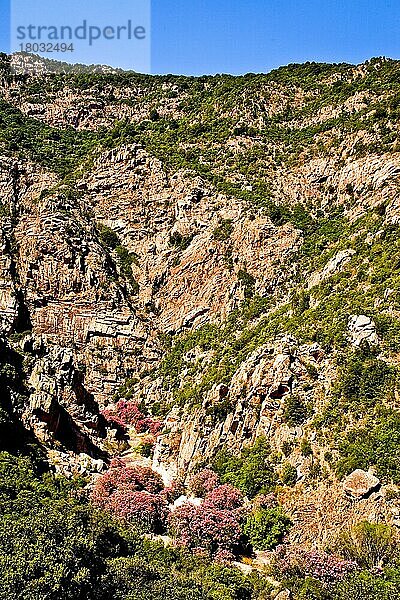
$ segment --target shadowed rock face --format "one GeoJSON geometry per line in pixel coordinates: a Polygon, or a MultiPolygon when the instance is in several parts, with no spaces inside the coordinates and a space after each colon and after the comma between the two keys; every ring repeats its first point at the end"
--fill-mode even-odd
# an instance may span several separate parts
{"type": "MultiPolygon", "coordinates": [[[[28,392],[17,417],[51,450],[53,463],[73,463],[76,453],[106,460],[113,454],[118,435],[101,415],[101,410],[120,396],[118,390],[128,379],[130,398],[149,407],[162,407],[166,425],[155,446],[153,466],[168,481],[187,478],[201,465],[210,463],[218,450],[225,449],[237,456],[260,436],[268,438],[278,471],[287,461],[298,476],[293,488],[282,486],[281,500],[294,522],[292,541],[323,545],[329,534],[347,522],[365,518],[393,519],[398,504],[388,507],[383,496],[373,494],[380,482],[366,471],[356,470],[342,485],[331,468],[339,453],[316,428],[314,420],[330,405],[338,371],[338,354],[383,344],[379,360],[398,364],[373,311],[398,319],[397,285],[384,286],[389,272],[373,272],[374,260],[385,252],[378,245],[400,224],[400,156],[397,147],[385,145],[379,125],[341,129],[341,122],[322,128],[334,118],[359,115],[362,124],[372,118],[374,102],[387,101],[375,92],[359,91],[333,104],[331,83],[367,77],[366,65],[320,78],[329,88],[325,103],[313,109],[322,92],[294,83],[249,80],[234,92],[233,106],[225,106],[227,91],[211,80],[204,84],[202,96],[209,98],[205,108],[195,89],[175,81],[139,78],[118,84],[111,78],[89,81],[81,87],[68,78],[63,86],[43,74],[25,81],[0,77],[0,95],[23,116],[52,128],[52,142],[68,130],[75,136],[96,133],[99,142],[65,175],[38,156],[0,146],[0,334],[22,355],[28,392]],[[101,127],[115,135],[114,126],[124,120],[135,129],[134,139],[104,140],[101,127]],[[292,212],[290,218],[279,218],[267,207],[269,201],[292,212]],[[290,418],[290,399],[300,404],[304,414],[290,418]],[[227,322],[232,324],[227,339],[212,343],[227,322]],[[198,342],[179,348],[183,339],[201,331],[198,342]],[[354,280],[354,303],[348,305],[348,280],[354,280]],[[160,130],[148,117],[156,106],[160,130]],[[328,227],[340,215],[341,222],[333,233],[328,227]],[[326,341],[329,327],[343,327],[326,341]],[[311,455],[300,448],[303,440],[310,444],[311,455]],[[302,141],[297,149],[292,137],[293,130],[302,141]],[[263,329],[264,321],[271,317],[271,327],[263,329]],[[322,126],[311,136],[308,127],[322,126]],[[214,120],[203,123],[211,110],[214,120]],[[364,248],[375,247],[371,258],[364,248]],[[227,132],[219,131],[228,118],[227,132]],[[174,363],[169,356],[178,346],[174,363]],[[334,296],[333,308],[325,299],[334,296]]],[[[343,436],[354,423],[350,415],[343,425],[343,436]]],[[[386,127],[399,130],[395,118],[386,127]]]]}

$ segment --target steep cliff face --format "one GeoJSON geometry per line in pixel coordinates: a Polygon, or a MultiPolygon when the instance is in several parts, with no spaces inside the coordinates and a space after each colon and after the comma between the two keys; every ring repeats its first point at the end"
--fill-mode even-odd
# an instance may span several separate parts
{"type": "MultiPolygon", "coordinates": [[[[375,355],[362,361],[398,368],[400,173],[397,62],[378,61],[359,67],[340,65],[242,78],[192,80],[115,74],[86,76],[40,74],[18,77],[8,73],[5,60],[1,84],[3,133],[0,142],[1,255],[0,262],[0,333],[22,357],[29,393],[23,406],[14,408],[25,426],[61,457],[66,450],[108,460],[119,435],[100,413],[124,394],[162,414],[166,424],[156,443],[153,464],[166,480],[185,479],[222,450],[237,454],[261,437],[267,437],[277,474],[289,463],[297,472],[291,487],[281,481],[280,499],[294,517],[293,540],[323,543],[331,531],[350,519],[358,520],[375,512],[388,521],[396,517],[398,504],[379,495],[356,504],[345,497],[339,480],[354,467],[379,469],[374,461],[337,470],[335,464],[343,458],[342,441],[361,424],[374,431],[376,405],[360,400],[358,410],[347,398],[367,384],[357,374],[353,390],[338,391],[338,376],[345,379],[343,362],[367,342],[375,355]],[[16,122],[21,133],[14,141],[16,122]],[[344,416],[338,423],[338,405],[344,416]]],[[[374,380],[370,394],[388,408],[395,410],[398,396],[396,376],[383,389],[374,380]]],[[[382,483],[398,483],[397,474],[381,472],[382,483]]]]}
{"type": "MultiPolygon", "coordinates": [[[[58,377],[57,371],[74,367],[82,370],[81,380],[86,366],[90,364],[87,374],[86,391],[76,403],[85,405],[84,396],[90,397],[89,405],[96,406],[93,414],[98,414],[97,402],[111,394],[134,362],[135,347],[146,339],[146,326],[137,316],[129,300],[125,286],[119,283],[115,265],[99,241],[90,207],[82,203],[68,202],[62,192],[48,195],[44,191],[54,185],[54,177],[35,168],[32,164],[6,161],[4,165],[3,205],[9,207],[10,215],[4,218],[3,314],[3,334],[15,332],[22,338],[21,344],[40,358],[40,362],[32,375],[36,391],[31,408],[35,413],[42,412],[54,421],[54,406],[60,403],[68,410],[70,405],[74,406],[74,399],[62,398],[64,386],[51,385],[49,390],[42,392],[41,387],[46,387],[46,377],[58,377]],[[59,357],[54,361],[54,350],[59,357]]],[[[67,380],[75,377],[70,373],[67,380]]]]}
{"type": "Polygon", "coordinates": [[[300,233],[289,225],[281,228],[274,227],[269,219],[260,215],[249,215],[242,203],[235,199],[218,194],[199,177],[193,179],[190,173],[179,171],[171,175],[167,174],[160,161],[150,157],[144,150],[137,147],[127,147],[100,156],[88,177],[81,182],[97,220],[117,232],[124,245],[137,256],[137,264],[132,269],[139,286],[137,304],[143,308],[154,307],[157,314],[156,326],[161,332],[174,333],[192,325],[227,316],[243,297],[236,274],[244,268],[257,279],[257,292],[261,295],[277,286],[288,275],[281,270],[291,252],[298,248],[300,233]],[[212,234],[225,221],[229,235],[222,240],[212,234]]]}

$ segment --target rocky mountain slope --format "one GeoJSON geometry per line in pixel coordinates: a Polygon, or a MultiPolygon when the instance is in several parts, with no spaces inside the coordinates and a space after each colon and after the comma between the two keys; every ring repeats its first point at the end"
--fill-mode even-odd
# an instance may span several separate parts
{"type": "Polygon", "coordinates": [[[3,426],[7,432],[21,425],[46,447],[49,459],[61,472],[102,470],[111,458],[122,455],[128,461],[149,461],[168,483],[185,480],[223,454],[238,456],[262,437],[269,442],[269,462],[276,478],[275,494],[293,521],[288,542],[322,548],[339,528],[366,519],[400,525],[400,464],[398,456],[400,429],[398,374],[400,343],[400,141],[400,62],[376,58],[362,65],[292,65],[264,75],[202,77],[153,77],[127,73],[61,73],[17,75],[10,70],[10,58],[2,56],[0,84],[0,168],[1,234],[0,315],[2,344],[3,426]],[[164,421],[151,456],[145,459],[134,452],[142,438],[136,430],[124,435],[105,414],[121,399],[134,400],[146,414],[164,421]],[[352,481],[345,479],[358,468],[364,472],[352,481]]]}

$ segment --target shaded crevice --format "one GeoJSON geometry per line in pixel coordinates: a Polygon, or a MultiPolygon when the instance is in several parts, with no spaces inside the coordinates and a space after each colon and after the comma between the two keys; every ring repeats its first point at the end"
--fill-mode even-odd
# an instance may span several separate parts
{"type": "Polygon", "coordinates": [[[16,297],[18,305],[17,311],[17,316],[14,322],[14,329],[16,333],[22,333],[28,331],[32,331],[33,326],[31,321],[30,314],[29,310],[25,302],[24,294],[22,290],[16,290],[16,297]]]}
{"type": "Polygon", "coordinates": [[[84,453],[96,459],[100,458],[107,459],[107,454],[96,446],[85,433],[81,431],[79,427],[73,420],[68,412],[61,406],[57,403],[53,403],[48,413],[38,409],[34,411],[35,416],[42,422],[46,424],[48,430],[52,435],[55,440],[62,444],[64,448],[78,454],[84,453]]]}

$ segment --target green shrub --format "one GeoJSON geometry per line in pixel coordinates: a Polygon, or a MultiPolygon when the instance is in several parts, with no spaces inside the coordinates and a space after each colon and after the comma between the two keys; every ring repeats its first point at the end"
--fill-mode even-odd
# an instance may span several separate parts
{"type": "Polygon", "coordinates": [[[341,531],[332,545],[332,551],[347,560],[355,561],[362,569],[371,569],[377,567],[382,568],[395,561],[400,556],[399,538],[397,530],[392,526],[382,523],[372,523],[364,521],[348,529],[341,531]]]}
{"type": "MultiPolygon", "coordinates": [[[[400,321],[392,316],[383,314],[379,314],[374,317],[378,335],[383,338],[390,350],[397,352],[400,351],[400,321]]],[[[395,302],[398,304],[398,301],[395,302]]]]}
{"type": "Polygon", "coordinates": [[[388,573],[383,576],[377,576],[367,571],[355,574],[337,585],[329,599],[336,600],[400,600],[400,572],[398,569],[397,572],[388,573]]]}
{"type": "Polygon", "coordinates": [[[332,600],[332,596],[326,585],[318,580],[314,579],[311,577],[307,577],[304,579],[299,579],[292,583],[291,587],[293,586],[296,592],[295,596],[296,600],[332,600]]]}
{"type": "Polygon", "coordinates": [[[93,599],[100,589],[102,576],[107,570],[107,559],[125,550],[127,542],[119,535],[117,526],[85,504],[74,498],[72,484],[49,475],[38,477],[28,459],[17,459],[3,452],[0,457],[0,494],[1,498],[0,525],[0,596],[12,600],[19,598],[59,598],[72,599],[85,595],[93,599]]]}
{"type": "Polygon", "coordinates": [[[295,291],[292,297],[291,302],[293,310],[296,316],[300,316],[307,310],[310,308],[310,294],[305,292],[303,289],[299,291],[295,291]]]}
{"type": "Polygon", "coordinates": [[[294,446],[293,442],[288,440],[284,440],[282,443],[281,447],[281,451],[284,456],[289,456],[293,451],[294,446]]]}
{"type": "Polygon", "coordinates": [[[121,245],[117,245],[115,249],[119,260],[119,264],[121,272],[131,285],[133,295],[137,295],[139,292],[139,286],[134,277],[132,271],[132,265],[137,263],[137,258],[135,254],[129,252],[127,248],[121,245]]]}
{"type": "Polygon", "coordinates": [[[276,475],[270,461],[270,449],[265,438],[259,437],[253,446],[243,450],[240,456],[235,456],[225,451],[220,451],[216,456],[213,462],[213,468],[220,476],[222,483],[229,483],[238,488],[250,498],[254,498],[257,494],[269,491],[276,485],[276,475]]]}
{"type": "Polygon", "coordinates": [[[379,477],[385,481],[400,484],[400,463],[398,451],[400,440],[400,413],[384,410],[378,417],[367,424],[351,430],[339,441],[338,446],[341,458],[335,463],[335,469],[338,477],[343,477],[357,468],[366,469],[375,466],[379,477]]]}
{"type": "Polygon", "coordinates": [[[293,486],[294,486],[297,481],[297,472],[296,468],[289,463],[285,463],[282,468],[281,473],[281,480],[284,485],[293,486]]]}
{"type": "Polygon", "coordinates": [[[120,244],[120,240],[118,236],[115,231],[105,225],[101,225],[97,228],[99,229],[99,234],[101,242],[110,250],[115,250],[120,244]]]}
{"type": "Polygon", "coordinates": [[[255,290],[256,279],[245,270],[239,270],[238,275],[237,273],[238,280],[243,287],[244,291],[245,298],[251,298],[254,296],[255,290]]]}
{"type": "Polygon", "coordinates": [[[364,411],[373,407],[385,397],[389,393],[393,392],[395,379],[397,372],[396,368],[392,367],[382,360],[377,358],[374,352],[367,347],[363,347],[351,353],[346,354],[339,363],[339,370],[337,380],[334,391],[336,397],[342,408],[349,410],[364,411]]]}
{"type": "Polygon", "coordinates": [[[308,411],[304,401],[295,394],[289,394],[284,398],[283,411],[283,417],[285,421],[290,427],[294,427],[303,423],[307,419],[307,415],[308,411]]]}
{"type": "Polygon", "coordinates": [[[291,522],[289,518],[280,507],[276,508],[264,509],[259,509],[249,515],[246,520],[243,528],[243,532],[247,537],[255,550],[271,550],[279,544],[290,528],[291,522]]]}
{"type": "Polygon", "coordinates": [[[303,456],[307,457],[312,455],[313,454],[312,449],[312,447],[308,439],[307,438],[303,438],[300,445],[300,450],[303,456]]]}
{"type": "Polygon", "coordinates": [[[218,241],[223,241],[228,240],[232,233],[234,228],[233,223],[231,219],[225,219],[227,220],[222,219],[220,223],[213,231],[213,238],[218,241]]]}
{"type": "Polygon", "coordinates": [[[223,399],[218,402],[214,403],[206,409],[206,414],[213,416],[216,421],[224,421],[232,410],[233,408],[232,400],[228,397],[223,399]]]}
{"type": "Polygon", "coordinates": [[[184,236],[180,233],[176,231],[174,232],[169,237],[169,243],[173,246],[177,248],[181,251],[183,251],[187,249],[191,243],[193,239],[194,235],[190,234],[186,236],[184,236]]]}
{"type": "Polygon", "coordinates": [[[156,109],[154,107],[150,112],[149,117],[151,121],[155,122],[160,120],[160,115],[156,109]]]}

